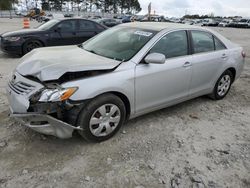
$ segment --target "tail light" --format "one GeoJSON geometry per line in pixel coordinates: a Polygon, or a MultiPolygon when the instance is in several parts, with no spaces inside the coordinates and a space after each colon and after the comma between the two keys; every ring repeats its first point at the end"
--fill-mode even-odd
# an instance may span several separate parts
{"type": "Polygon", "coordinates": [[[247,57],[246,56],[246,54],[243,50],[242,53],[241,53],[243,58],[247,57]]]}

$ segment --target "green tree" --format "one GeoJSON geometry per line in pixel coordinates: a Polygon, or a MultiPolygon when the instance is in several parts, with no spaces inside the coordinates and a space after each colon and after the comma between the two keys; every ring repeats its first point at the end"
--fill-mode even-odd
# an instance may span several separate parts
{"type": "MultiPolygon", "coordinates": [[[[99,10],[103,12],[115,13],[131,13],[133,14],[139,12],[141,9],[140,4],[138,0],[41,0],[43,10],[59,10],[61,11],[63,6],[66,2],[71,4],[72,10],[77,7],[79,12],[80,11],[82,10],[87,11],[93,11],[94,7],[99,10]]],[[[0,7],[8,7],[4,9],[10,9],[8,8],[12,5],[8,4],[8,3],[13,0],[0,0],[0,7]],[[1,5],[2,2],[3,5],[1,5]]]]}
{"type": "Polygon", "coordinates": [[[49,1],[45,0],[42,0],[41,3],[42,9],[45,10],[50,10],[50,5],[49,1]]]}
{"type": "Polygon", "coordinates": [[[0,9],[3,10],[8,10],[12,9],[12,4],[13,6],[14,1],[10,0],[0,0],[0,9]]]}

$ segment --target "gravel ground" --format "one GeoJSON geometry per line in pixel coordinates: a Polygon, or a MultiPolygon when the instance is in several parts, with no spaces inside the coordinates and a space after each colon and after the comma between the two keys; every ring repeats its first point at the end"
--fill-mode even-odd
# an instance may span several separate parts
{"type": "MultiPolygon", "coordinates": [[[[228,96],[223,101],[213,101],[205,97],[201,97],[181,104],[146,115],[128,122],[115,137],[105,142],[98,144],[87,143],[76,134],[72,139],[61,140],[51,136],[44,136],[22,126],[8,117],[8,106],[4,88],[10,73],[18,63],[19,58],[6,55],[0,52],[0,181],[0,187],[7,187],[11,188],[20,187],[101,187],[127,187],[131,188],[156,187],[170,187],[174,188],[199,187],[218,188],[225,187],[236,188],[240,187],[245,188],[250,187],[250,57],[246,59],[245,69],[240,79],[235,82],[228,96]]],[[[214,28],[233,41],[242,45],[250,55],[250,29],[214,28]]],[[[22,28],[22,22],[18,19],[0,19],[0,33],[9,30],[15,30],[22,28]]],[[[31,25],[38,25],[32,21],[31,25]]]]}

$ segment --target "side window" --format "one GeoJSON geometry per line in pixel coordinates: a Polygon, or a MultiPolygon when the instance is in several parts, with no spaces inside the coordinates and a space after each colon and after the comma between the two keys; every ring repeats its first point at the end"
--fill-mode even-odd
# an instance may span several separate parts
{"type": "Polygon", "coordinates": [[[214,51],[214,45],[213,36],[210,34],[206,32],[198,31],[192,31],[192,35],[193,43],[194,53],[198,53],[214,51]]]}
{"type": "Polygon", "coordinates": [[[76,31],[76,21],[74,20],[68,20],[66,21],[61,22],[63,23],[58,24],[57,28],[58,27],[62,28],[61,29],[61,32],[72,32],[76,31]]]}
{"type": "Polygon", "coordinates": [[[186,31],[177,31],[169,34],[168,34],[158,41],[155,45],[150,51],[152,53],[161,53],[165,55],[167,57],[165,58],[170,58],[174,57],[183,56],[188,54],[188,48],[187,35],[186,31]]]}
{"type": "Polygon", "coordinates": [[[81,20],[78,22],[80,22],[79,26],[79,30],[91,30],[95,29],[95,24],[93,22],[85,20],[81,20]]]}
{"type": "Polygon", "coordinates": [[[222,50],[226,49],[225,45],[215,37],[214,36],[215,48],[217,50],[222,50]]]}
{"type": "Polygon", "coordinates": [[[100,30],[104,30],[104,27],[99,24],[95,24],[96,28],[100,30]]]}

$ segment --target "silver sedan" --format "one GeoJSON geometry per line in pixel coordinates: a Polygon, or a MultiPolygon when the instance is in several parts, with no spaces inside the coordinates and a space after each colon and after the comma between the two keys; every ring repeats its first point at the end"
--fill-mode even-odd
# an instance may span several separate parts
{"type": "Polygon", "coordinates": [[[130,23],[120,25],[106,31],[78,46],[72,46],[54,47],[35,49],[21,59],[7,87],[8,95],[12,116],[34,130],[44,134],[52,135],[62,138],[68,138],[72,136],[73,131],[77,130],[86,140],[98,142],[106,140],[113,136],[120,128],[126,120],[206,94],[215,100],[223,99],[229,91],[232,84],[240,75],[243,69],[245,56],[242,48],[215,32],[203,28],[179,24],[161,23],[130,23]]]}

